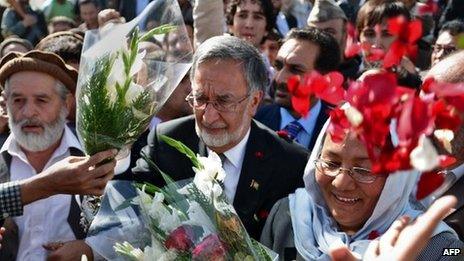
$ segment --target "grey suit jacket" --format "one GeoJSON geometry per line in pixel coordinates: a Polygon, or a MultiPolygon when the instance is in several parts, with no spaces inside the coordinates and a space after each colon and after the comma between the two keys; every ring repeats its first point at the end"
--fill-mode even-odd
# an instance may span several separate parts
{"type": "MultiPolygon", "coordinates": [[[[261,236],[261,243],[278,253],[280,260],[304,260],[298,253],[294,244],[294,235],[290,215],[288,197],[280,200],[275,204],[271,211],[261,236]]],[[[442,256],[443,250],[445,248],[464,248],[464,243],[458,239],[450,232],[443,232],[431,238],[426,248],[422,251],[417,259],[421,261],[444,260],[463,260],[463,256],[454,257],[442,256]]]]}

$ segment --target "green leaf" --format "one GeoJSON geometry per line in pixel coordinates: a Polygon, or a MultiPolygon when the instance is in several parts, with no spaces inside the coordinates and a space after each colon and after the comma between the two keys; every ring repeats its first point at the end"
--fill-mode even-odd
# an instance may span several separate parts
{"type": "Polygon", "coordinates": [[[202,169],[203,167],[201,164],[193,151],[181,142],[164,135],[161,135],[160,138],[163,141],[188,157],[196,168],[202,169]]]}
{"type": "Polygon", "coordinates": [[[178,26],[167,24],[154,28],[143,35],[138,39],[138,42],[146,41],[153,37],[155,35],[159,35],[168,33],[176,29],[177,27],[178,26]]]}

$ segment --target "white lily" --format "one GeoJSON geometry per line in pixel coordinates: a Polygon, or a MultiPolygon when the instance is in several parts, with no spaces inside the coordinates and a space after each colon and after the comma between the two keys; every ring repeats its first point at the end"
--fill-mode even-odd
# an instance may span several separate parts
{"type": "Polygon", "coordinates": [[[418,146],[411,151],[410,158],[410,162],[413,167],[422,172],[429,171],[439,166],[439,156],[432,143],[424,134],[419,139],[418,146]]]}
{"type": "Polygon", "coordinates": [[[148,208],[152,203],[152,197],[145,192],[146,185],[143,185],[141,190],[137,188],[138,196],[133,199],[132,202],[134,204],[139,205],[144,208],[148,208]]]}
{"type": "Polygon", "coordinates": [[[170,250],[166,251],[165,249],[156,239],[152,238],[152,242],[151,246],[146,246],[144,250],[144,255],[143,260],[146,261],[158,260],[171,261],[175,260],[177,256],[177,252],[170,250]]]}
{"type": "Polygon", "coordinates": [[[164,204],[164,195],[161,193],[155,193],[152,203],[148,211],[148,215],[153,219],[157,221],[159,228],[165,231],[169,232],[176,228],[176,227],[180,226],[180,220],[176,210],[169,208],[164,204]]]}
{"type": "MultiPolygon", "coordinates": [[[[108,78],[106,87],[108,91],[110,100],[113,104],[116,100],[117,96],[116,88],[115,87],[117,82],[121,86],[123,86],[126,80],[125,70],[125,66],[122,57],[122,52],[128,53],[130,51],[126,49],[122,49],[117,55],[117,57],[115,60],[111,69],[111,72],[108,78]]],[[[143,58],[145,57],[146,51],[144,50],[136,55],[136,57],[130,69],[129,75],[127,77],[131,78],[137,74],[141,70],[143,66],[143,58]]],[[[137,84],[132,80],[129,87],[125,97],[126,104],[130,104],[135,97],[143,91],[143,87],[137,84]]]]}

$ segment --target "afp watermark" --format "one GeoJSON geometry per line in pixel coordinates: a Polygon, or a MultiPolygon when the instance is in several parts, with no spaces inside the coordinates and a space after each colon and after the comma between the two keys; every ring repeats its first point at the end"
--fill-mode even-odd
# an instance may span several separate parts
{"type": "Polygon", "coordinates": [[[442,256],[458,256],[463,254],[463,250],[459,248],[444,248],[442,254],[442,256]]]}

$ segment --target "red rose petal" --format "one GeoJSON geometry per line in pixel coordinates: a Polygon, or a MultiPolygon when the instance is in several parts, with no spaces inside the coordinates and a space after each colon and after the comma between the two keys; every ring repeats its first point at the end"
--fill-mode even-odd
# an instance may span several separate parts
{"type": "Polygon", "coordinates": [[[435,172],[427,172],[422,174],[419,181],[417,186],[416,199],[419,200],[423,199],[429,195],[442,185],[445,179],[444,174],[435,172]]]}
{"type": "Polygon", "coordinates": [[[441,168],[444,169],[445,169],[454,164],[458,160],[454,157],[449,155],[440,155],[439,157],[440,163],[439,163],[441,168]]]}

